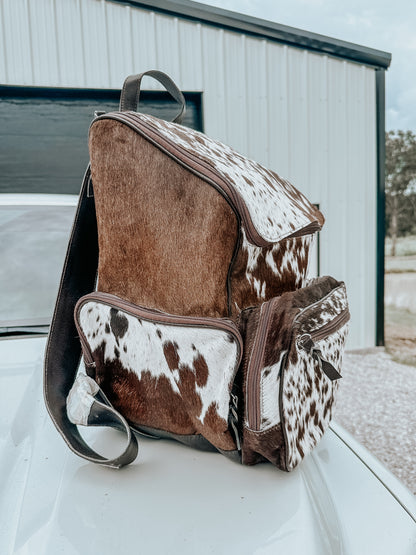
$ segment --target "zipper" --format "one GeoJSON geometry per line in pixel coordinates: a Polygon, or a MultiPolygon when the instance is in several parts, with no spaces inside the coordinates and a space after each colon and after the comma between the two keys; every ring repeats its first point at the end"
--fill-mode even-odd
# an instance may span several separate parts
{"type": "Polygon", "coordinates": [[[227,275],[226,289],[227,291],[227,304],[228,316],[231,317],[233,312],[232,285],[232,274],[234,270],[234,266],[240,251],[242,231],[241,230],[241,218],[239,214],[236,214],[237,218],[237,240],[234,247],[233,255],[228,268],[227,275]]]}
{"type": "Polygon", "coordinates": [[[238,452],[241,452],[241,444],[239,426],[239,418],[238,414],[239,406],[239,400],[238,395],[235,393],[234,386],[230,394],[229,413],[228,422],[233,432],[236,445],[238,452]]]}
{"type": "MultiPolygon", "coordinates": [[[[123,113],[121,114],[111,114],[111,118],[126,124],[162,150],[170,157],[196,175],[209,183],[224,196],[231,206],[234,212],[242,215],[249,240],[254,244],[260,246],[269,246],[271,243],[265,240],[258,234],[253,225],[248,210],[240,196],[231,185],[226,182],[221,174],[211,166],[179,145],[159,133],[152,127],[145,122],[135,113],[123,113]]],[[[107,118],[108,114],[100,118],[107,118]]]]}
{"type": "Polygon", "coordinates": [[[349,321],[350,317],[350,313],[348,307],[339,314],[337,316],[321,327],[317,329],[302,335],[298,339],[298,344],[303,336],[309,336],[313,342],[317,342],[321,340],[334,333],[349,321]]]}
{"type": "Polygon", "coordinates": [[[83,296],[78,302],[75,308],[76,316],[84,303],[96,300],[102,303],[115,308],[120,308],[131,315],[162,324],[167,324],[197,327],[206,327],[224,330],[230,332],[236,339],[241,351],[243,346],[242,339],[236,326],[231,320],[219,319],[211,317],[185,316],[173,315],[154,308],[150,309],[130,302],[108,293],[100,292],[96,292],[83,296]]]}
{"type": "Polygon", "coordinates": [[[89,346],[88,342],[81,328],[78,323],[76,319],[75,322],[77,328],[82,349],[82,352],[86,369],[86,370],[96,368],[96,364],[92,356],[91,350],[89,346]]]}
{"type": "MultiPolygon", "coordinates": [[[[89,345],[79,323],[79,313],[83,305],[90,301],[98,301],[103,304],[122,310],[133,316],[142,318],[149,321],[163,324],[184,326],[189,327],[197,327],[219,329],[231,333],[237,342],[238,350],[238,360],[236,364],[237,369],[241,361],[243,348],[243,342],[237,327],[231,320],[219,319],[210,317],[184,316],[172,315],[157,309],[150,309],[137,305],[111,294],[102,292],[95,292],[81,297],[77,303],[75,309],[75,320],[77,328],[80,333],[81,343],[89,345]]],[[[92,357],[89,357],[89,362],[93,362],[92,357]]]]}
{"type": "Polygon", "coordinates": [[[265,302],[261,307],[259,321],[250,359],[248,364],[247,375],[247,384],[246,388],[247,406],[246,418],[250,429],[256,431],[260,429],[261,419],[260,388],[262,364],[266,343],[266,339],[270,321],[273,310],[273,301],[265,302]]]}
{"type": "Polygon", "coordinates": [[[298,347],[308,352],[317,361],[322,372],[324,372],[331,381],[339,379],[342,377],[335,367],[327,360],[323,356],[320,348],[316,343],[328,337],[337,331],[350,320],[350,314],[348,308],[347,308],[329,322],[320,328],[309,333],[306,333],[299,335],[296,341],[298,347]]]}

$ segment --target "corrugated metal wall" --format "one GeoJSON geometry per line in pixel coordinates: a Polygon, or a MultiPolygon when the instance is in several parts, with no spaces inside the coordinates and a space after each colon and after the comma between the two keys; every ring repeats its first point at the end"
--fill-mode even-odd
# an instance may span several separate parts
{"type": "MultiPolygon", "coordinates": [[[[203,91],[204,124],[206,133],[230,144],[238,150],[260,161],[290,180],[314,202],[319,203],[327,219],[321,238],[321,274],[329,273],[347,282],[353,317],[349,348],[374,346],[376,314],[375,296],[376,274],[376,129],[375,76],[372,68],[222,29],[102,0],[1,0],[0,84],[36,86],[94,88],[120,88],[126,75],[154,67],[166,71],[187,91],[203,91]]],[[[157,86],[148,79],[145,88],[157,86]]]]}

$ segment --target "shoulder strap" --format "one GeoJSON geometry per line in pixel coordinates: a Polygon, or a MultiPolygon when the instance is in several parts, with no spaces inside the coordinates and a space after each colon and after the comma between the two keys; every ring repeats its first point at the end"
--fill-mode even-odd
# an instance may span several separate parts
{"type": "Polygon", "coordinates": [[[72,451],[85,459],[99,464],[118,468],[128,464],[136,458],[138,450],[137,440],[125,419],[111,406],[103,393],[98,387],[92,396],[88,421],[83,423],[90,425],[114,427],[125,431],[127,435],[127,445],[122,454],[116,458],[108,459],[98,454],[88,446],[80,434],[76,425],[69,420],[67,413],[67,398],[76,377],[81,355],[81,347],[73,316],[75,304],[79,298],[95,289],[98,260],[98,238],[94,199],[90,193],[90,167],[88,167],[84,177],[77,209],[67,251],[57,299],[46,348],[44,370],[44,396],[47,409],[56,427],[72,451]]]}
{"type": "MultiPolygon", "coordinates": [[[[81,356],[81,347],[74,320],[74,307],[79,298],[95,289],[98,260],[98,237],[94,198],[90,193],[91,185],[91,174],[89,166],[84,176],[78,206],[67,251],[56,304],[46,348],[44,368],[44,396],[47,409],[55,425],[72,451],[87,460],[103,465],[114,467],[120,467],[128,464],[136,458],[138,450],[137,440],[126,420],[113,408],[104,394],[93,380],[87,380],[82,377],[74,384],[81,356]],[[77,424],[100,426],[108,426],[124,430],[127,435],[127,445],[122,454],[116,458],[108,459],[98,454],[88,446],[78,431],[77,424]],[[83,407],[77,407],[77,401],[70,403],[70,421],[67,410],[67,399],[74,385],[74,393],[71,397],[75,399],[75,392],[80,392],[83,397],[83,407]]],[[[157,70],[150,70],[137,75],[128,76],[124,83],[120,100],[120,111],[136,110],[138,105],[142,78],[146,75],[159,81],[180,105],[179,112],[173,121],[180,123],[185,112],[185,100],[181,91],[166,74],[157,70]]]]}

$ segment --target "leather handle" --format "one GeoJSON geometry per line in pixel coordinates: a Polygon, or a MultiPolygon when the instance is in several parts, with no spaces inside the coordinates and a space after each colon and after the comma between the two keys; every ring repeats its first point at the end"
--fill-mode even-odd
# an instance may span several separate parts
{"type": "Polygon", "coordinates": [[[125,80],[122,89],[120,99],[120,111],[137,111],[141,89],[141,81],[144,76],[148,76],[153,78],[163,85],[167,91],[180,105],[180,109],[177,115],[172,121],[175,123],[181,123],[186,111],[186,103],[183,94],[171,78],[166,74],[157,70],[148,70],[148,71],[135,75],[128,76],[125,80]]]}

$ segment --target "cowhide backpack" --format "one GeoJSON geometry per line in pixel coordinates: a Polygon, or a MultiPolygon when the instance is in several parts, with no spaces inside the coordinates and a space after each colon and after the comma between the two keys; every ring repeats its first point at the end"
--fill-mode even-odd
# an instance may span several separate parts
{"type": "Polygon", "coordinates": [[[184,96],[168,76],[156,70],[126,78],[121,95],[120,111],[102,114],[93,119],[89,135],[90,167],[85,174],[48,341],[45,365],[45,399],[51,417],[72,451],[95,463],[119,467],[134,461],[138,450],[136,435],[171,438],[200,449],[215,450],[245,465],[267,460],[284,470],[292,470],[321,438],[330,421],[348,326],[349,314],[344,283],[327,276],[308,281],[308,261],[314,236],[325,220],[320,212],[285,179],[204,134],[179,125],[185,108],[184,96]],[[143,74],[158,79],[181,105],[181,112],[172,123],[136,112],[143,74]],[[110,426],[127,432],[127,448],[116,458],[108,459],[91,450],[80,434],[77,425],[110,426]],[[81,353],[85,364],[78,370],[81,353]]]}

